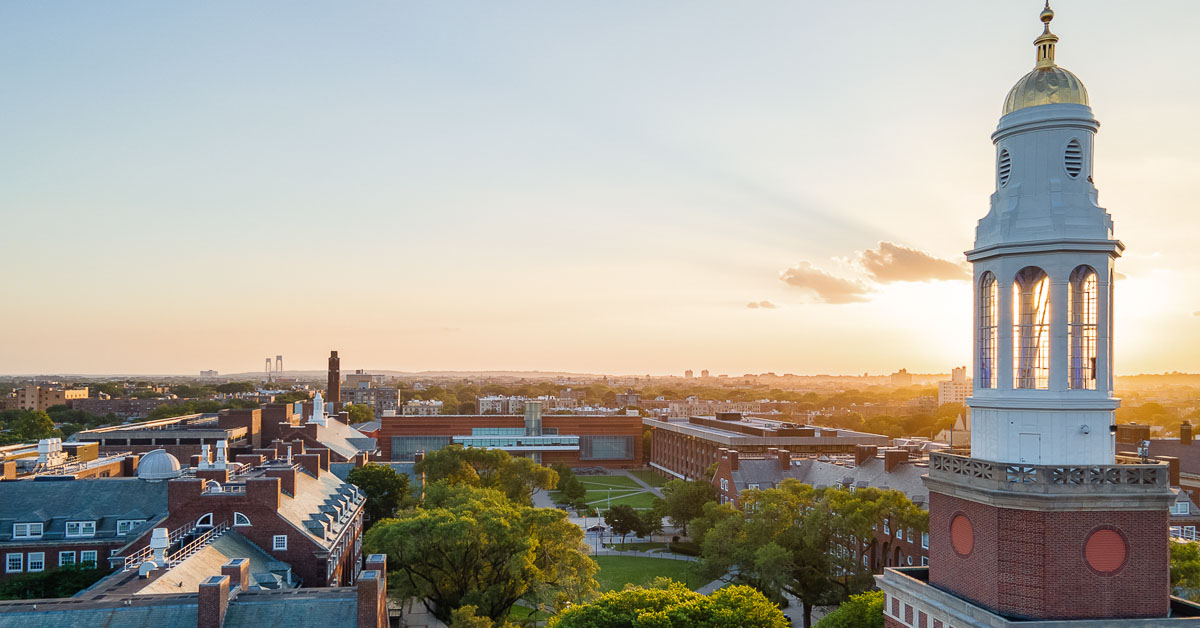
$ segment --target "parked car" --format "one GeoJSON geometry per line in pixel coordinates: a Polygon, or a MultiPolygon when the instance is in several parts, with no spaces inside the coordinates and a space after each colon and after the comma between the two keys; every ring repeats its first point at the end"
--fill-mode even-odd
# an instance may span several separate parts
{"type": "Polygon", "coordinates": [[[606,526],[601,524],[597,524],[587,528],[587,531],[594,532],[602,532],[606,530],[606,526]]]}

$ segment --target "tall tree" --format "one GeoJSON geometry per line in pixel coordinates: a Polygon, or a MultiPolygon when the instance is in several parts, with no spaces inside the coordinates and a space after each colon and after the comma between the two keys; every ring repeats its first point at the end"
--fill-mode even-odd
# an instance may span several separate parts
{"type": "Polygon", "coordinates": [[[642,521],[635,509],[627,505],[619,505],[614,506],[604,513],[603,517],[606,523],[611,527],[613,532],[622,536],[622,543],[624,543],[627,535],[632,532],[639,532],[641,529],[642,521]]]}
{"type": "Polygon", "coordinates": [[[885,599],[884,592],[876,590],[852,596],[835,610],[823,618],[817,623],[815,628],[884,628],[884,618],[883,614],[885,599]]]}
{"type": "Polygon", "coordinates": [[[355,424],[368,422],[375,420],[375,415],[374,411],[369,405],[363,404],[348,404],[342,409],[347,412],[350,423],[355,424]]]}
{"type": "Polygon", "coordinates": [[[811,626],[812,606],[837,604],[874,586],[870,569],[863,566],[856,553],[864,540],[873,539],[873,527],[886,517],[893,526],[923,531],[928,530],[928,515],[899,492],[868,488],[852,492],[838,488],[818,489],[788,478],[777,488],[765,490],[747,490],[741,494],[741,510],[728,505],[709,506],[695,525],[696,537],[701,538],[702,570],[706,575],[753,585],[778,601],[785,592],[802,601],[805,627],[811,626]]]}
{"type": "Polygon", "coordinates": [[[663,516],[670,517],[673,526],[681,529],[686,536],[689,523],[703,514],[705,504],[716,501],[716,490],[710,483],[702,480],[687,481],[675,479],[667,482],[662,488],[663,498],[655,501],[655,508],[663,516]]]}
{"type": "Polygon", "coordinates": [[[427,487],[424,507],[399,513],[396,518],[382,521],[365,533],[365,551],[386,553],[393,576],[389,580],[400,599],[417,598],[439,619],[448,623],[454,610],[467,605],[475,606],[479,614],[501,621],[519,599],[534,607],[545,603],[561,609],[568,601],[587,600],[595,594],[597,564],[588,556],[581,529],[560,510],[533,508],[512,502],[497,490],[439,483],[427,487]]]}
{"type": "Polygon", "coordinates": [[[789,625],[782,612],[759,592],[748,586],[733,586],[721,588],[707,596],[690,590],[685,585],[658,577],[650,587],[628,587],[624,590],[607,593],[593,603],[573,606],[550,621],[550,628],[627,628],[631,627],[680,628],[704,627],[709,628],[787,628],[789,625]]]}
{"type": "Polygon", "coordinates": [[[1193,542],[1170,542],[1170,581],[1173,593],[1182,597],[1193,600],[1200,599],[1200,544],[1193,542]]]}
{"type": "Polygon", "coordinates": [[[395,471],[391,466],[378,464],[370,464],[350,470],[346,480],[361,489],[367,497],[365,512],[369,525],[393,516],[397,509],[409,504],[410,500],[410,483],[407,475],[395,471]]]}
{"type": "Polygon", "coordinates": [[[548,490],[556,487],[558,480],[557,472],[527,458],[515,457],[500,449],[465,448],[456,444],[425,454],[424,459],[414,466],[414,473],[423,474],[427,483],[442,481],[452,485],[461,484],[483,488],[492,488],[502,491],[508,498],[526,505],[532,505],[532,496],[541,490],[548,490]]]}

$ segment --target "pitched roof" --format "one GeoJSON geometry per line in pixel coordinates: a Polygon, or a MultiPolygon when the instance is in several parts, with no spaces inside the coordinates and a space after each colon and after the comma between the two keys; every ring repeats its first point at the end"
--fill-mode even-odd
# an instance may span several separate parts
{"type": "Polygon", "coordinates": [[[326,426],[317,426],[317,440],[322,444],[345,459],[351,459],[360,453],[373,453],[376,449],[376,439],[367,437],[357,430],[335,419],[331,419],[326,426]]]}
{"type": "Polygon", "coordinates": [[[353,521],[351,514],[359,509],[365,500],[365,495],[354,486],[345,482],[332,473],[322,472],[318,479],[305,471],[300,471],[296,477],[296,490],[294,496],[283,495],[278,513],[297,528],[324,547],[330,547],[345,526],[353,521]]]}
{"type": "Polygon", "coordinates": [[[249,570],[253,583],[247,590],[261,588],[292,588],[287,583],[283,582],[271,572],[282,566],[286,570],[287,566],[280,563],[242,535],[233,530],[223,534],[207,546],[175,566],[163,571],[152,582],[136,591],[134,595],[171,594],[197,591],[200,583],[212,575],[221,573],[221,567],[233,558],[245,558],[249,560],[249,570]]]}
{"type": "Polygon", "coordinates": [[[0,482],[0,542],[12,541],[13,523],[26,522],[41,522],[45,525],[41,541],[62,541],[65,537],[66,521],[96,521],[96,532],[89,540],[103,539],[120,540],[124,538],[116,534],[116,521],[127,519],[145,519],[153,523],[167,515],[167,483],[142,480],[137,478],[105,478],[61,481],[46,481],[28,480],[0,482]]]}

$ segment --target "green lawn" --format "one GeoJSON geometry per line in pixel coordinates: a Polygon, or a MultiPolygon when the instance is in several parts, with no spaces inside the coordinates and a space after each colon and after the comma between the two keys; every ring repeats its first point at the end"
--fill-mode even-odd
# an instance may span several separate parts
{"type": "Polygon", "coordinates": [[[589,490],[598,489],[606,489],[610,487],[614,489],[639,489],[641,488],[634,479],[624,476],[577,476],[583,485],[589,490]]]}
{"type": "MultiPolygon", "coordinates": [[[[649,492],[631,494],[627,493],[619,497],[615,493],[611,501],[611,505],[629,505],[636,509],[648,509],[652,507],[655,496],[649,492]]],[[[599,499],[604,500],[594,505],[598,506],[607,507],[609,503],[607,499],[607,494],[600,494],[599,499]]]]}
{"type": "Polygon", "coordinates": [[[650,583],[655,577],[664,576],[684,583],[691,589],[696,589],[707,583],[693,573],[693,562],[668,559],[635,557],[631,556],[598,556],[594,557],[600,568],[596,576],[601,592],[620,590],[627,584],[642,586],[650,583]]]}
{"type": "Polygon", "coordinates": [[[647,484],[653,487],[662,487],[670,479],[657,471],[649,469],[643,469],[641,470],[632,470],[630,473],[647,484]]]}

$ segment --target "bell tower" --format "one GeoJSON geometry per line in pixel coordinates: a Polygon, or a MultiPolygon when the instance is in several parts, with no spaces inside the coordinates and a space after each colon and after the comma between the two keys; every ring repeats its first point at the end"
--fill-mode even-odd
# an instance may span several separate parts
{"type": "Polygon", "coordinates": [[[1049,29],[1055,13],[1047,5],[1040,16],[1044,31],[1035,39],[1035,67],[1010,89],[993,139],[996,174],[989,212],[978,223],[974,247],[965,254],[974,267],[972,298],[974,383],[970,456],[932,453],[925,481],[929,491],[930,540],[928,568],[889,568],[877,582],[886,594],[885,626],[947,628],[1020,626],[1032,621],[1055,621],[1054,626],[1148,626],[1147,620],[1176,617],[1182,606],[1169,596],[1168,509],[1173,499],[1167,464],[1115,459],[1112,331],[1114,264],[1125,248],[1113,235],[1113,220],[1099,204],[1093,177],[1093,144],[1098,129],[1083,82],[1056,63],[1057,36],[1049,29]]]}

